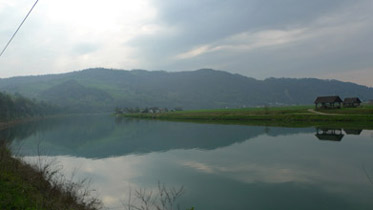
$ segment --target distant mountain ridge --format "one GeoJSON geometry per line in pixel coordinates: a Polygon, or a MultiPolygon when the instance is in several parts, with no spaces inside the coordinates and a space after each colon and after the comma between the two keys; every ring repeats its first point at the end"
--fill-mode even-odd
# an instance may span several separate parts
{"type": "Polygon", "coordinates": [[[266,105],[312,104],[316,96],[329,95],[338,95],[342,98],[356,96],[363,100],[373,99],[373,88],[352,83],[333,80],[325,80],[309,78],[304,79],[272,78],[261,80],[221,71],[209,69],[204,69],[193,71],[175,72],[135,70],[129,71],[98,68],[67,73],[50,75],[16,77],[4,79],[0,79],[0,91],[11,93],[18,93],[27,97],[59,105],[73,111],[80,112],[88,112],[111,111],[116,107],[138,107],[155,106],[172,108],[181,107],[189,109],[223,108],[228,107],[233,108],[266,105]]]}

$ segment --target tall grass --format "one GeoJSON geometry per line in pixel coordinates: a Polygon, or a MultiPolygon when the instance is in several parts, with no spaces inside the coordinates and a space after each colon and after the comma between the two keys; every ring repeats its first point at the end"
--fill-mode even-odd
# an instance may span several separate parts
{"type": "Polygon", "coordinates": [[[89,189],[89,180],[85,179],[77,181],[65,177],[61,171],[62,168],[52,161],[47,161],[40,156],[36,164],[31,165],[27,164],[20,158],[14,158],[4,141],[0,141],[0,209],[62,209],[92,210],[102,208],[102,202],[91,194],[93,191],[89,189]]]}
{"type": "Polygon", "coordinates": [[[177,202],[180,197],[185,193],[183,185],[180,188],[168,187],[164,184],[158,182],[158,186],[157,191],[153,192],[152,190],[141,189],[135,190],[134,195],[133,195],[131,189],[127,199],[121,202],[125,210],[177,210],[181,209],[180,205],[177,202]]]}

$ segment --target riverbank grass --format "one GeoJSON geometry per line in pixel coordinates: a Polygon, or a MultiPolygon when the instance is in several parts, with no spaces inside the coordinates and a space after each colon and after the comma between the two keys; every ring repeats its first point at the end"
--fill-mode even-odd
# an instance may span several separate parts
{"type": "Polygon", "coordinates": [[[20,159],[12,157],[11,153],[7,148],[4,142],[0,142],[0,209],[33,209],[37,210],[58,209],[76,209],[78,210],[95,209],[100,206],[100,202],[96,199],[90,199],[86,200],[79,191],[82,186],[78,183],[69,182],[58,180],[51,180],[59,171],[51,170],[50,165],[45,165],[41,168],[37,169],[25,163],[20,159]]]}

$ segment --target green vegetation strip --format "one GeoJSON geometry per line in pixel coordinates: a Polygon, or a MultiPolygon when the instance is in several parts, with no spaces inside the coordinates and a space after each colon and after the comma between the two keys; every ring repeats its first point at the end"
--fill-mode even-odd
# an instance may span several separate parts
{"type": "Polygon", "coordinates": [[[313,106],[292,106],[290,107],[272,107],[237,109],[204,110],[158,113],[154,114],[148,113],[138,113],[126,114],[120,115],[125,117],[153,119],[202,122],[229,123],[255,125],[290,126],[288,127],[322,126],[341,127],[373,129],[373,106],[364,106],[356,108],[346,108],[331,110],[316,110],[325,114],[319,114],[308,111],[309,109],[313,109],[313,106]]]}
{"type": "Polygon", "coordinates": [[[53,172],[48,170],[44,171],[39,171],[16,158],[13,158],[10,152],[5,145],[5,143],[0,141],[0,209],[31,209],[29,210],[38,209],[36,210],[45,209],[95,209],[95,207],[89,206],[83,203],[79,205],[79,199],[74,192],[67,190],[66,186],[54,185],[46,180],[46,175],[53,172]]]}

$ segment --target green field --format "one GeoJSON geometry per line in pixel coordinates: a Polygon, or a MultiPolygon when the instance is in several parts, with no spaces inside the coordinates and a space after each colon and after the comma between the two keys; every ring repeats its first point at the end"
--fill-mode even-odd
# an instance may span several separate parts
{"type": "Polygon", "coordinates": [[[257,125],[262,125],[285,126],[294,127],[315,126],[344,127],[373,129],[373,105],[365,105],[357,108],[345,108],[329,110],[316,110],[322,113],[314,113],[309,111],[310,109],[314,110],[314,106],[299,106],[277,107],[246,108],[240,109],[226,109],[204,110],[198,110],[160,113],[154,114],[149,113],[123,114],[124,117],[144,118],[159,119],[163,120],[192,121],[206,122],[227,123],[257,125]]]}

